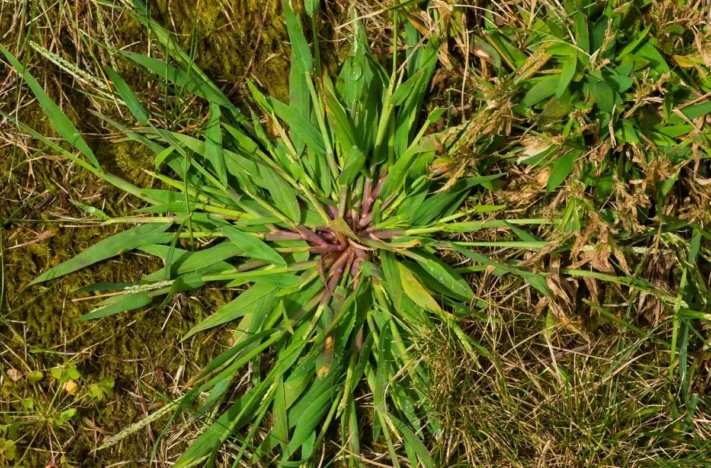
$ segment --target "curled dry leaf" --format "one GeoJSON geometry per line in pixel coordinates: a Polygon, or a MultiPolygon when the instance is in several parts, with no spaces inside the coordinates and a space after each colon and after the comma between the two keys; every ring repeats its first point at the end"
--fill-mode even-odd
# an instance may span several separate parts
{"type": "Polygon", "coordinates": [[[73,380],[68,380],[64,385],[63,390],[68,394],[72,396],[76,395],[77,394],[79,390],[79,386],[77,382],[73,380]]]}
{"type": "Polygon", "coordinates": [[[22,372],[17,369],[14,368],[10,368],[7,372],[8,377],[14,382],[19,381],[22,377],[23,376],[22,372]]]}

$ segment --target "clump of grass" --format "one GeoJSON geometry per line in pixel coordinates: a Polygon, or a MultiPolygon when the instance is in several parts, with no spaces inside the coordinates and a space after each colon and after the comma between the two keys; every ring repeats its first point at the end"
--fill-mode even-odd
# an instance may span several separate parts
{"type": "MultiPolygon", "coordinates": [[[[542,275],[496,262],[466,248],[467,242],[444,242],[433,236],[439,233],[468,233],[493,227],[538,225],[550,222],[539,218],[485,223],[476,216],[502,208],[470,201],[464,211],[459,209],[475,187],[496,190],[502,174],[476,174],[451,182],[431,178],[429,167],[436,155],[455,151],[460,127],[430,132],[445,111],[435,108],[423,119],[422,107],[437,61],[440,38],[432,32],[425,38],[418,32],[419,18],[394,8],[393,55],[386,67],[372,57],[361,22],[354,18],[351,51],[335,82],[322,70],[318,42],[310,46],[300,20],[285,1],[284,14],[292,46],[289,104],[265,95],[250,81],[249,89],[262,114],[244,115],[177,45],[170,34],[151,20],[142,4],[137,4],[135,17],[149,28],[168,53],[165,61],[125,51],[120,55],[161,78],[169,91],[190,93],[210,103],[201,136],[191,136],[156,126],[154,118],[116,71],[105,70],[119,98],[141,126],[134,129],[99,115],[129,138],[156,152],[153,175],[165,188],[140,188],[103,170],[90,146],[17,59],[3,47],[4,56],[29,85],[59,135],[79,152],[79,156],[18,122],[20,126],[72,162],[149,204],[134,216],[113,218],[94,210],[104,224],[138,225],[100,242],[36,278],[31,284],[40,284],[133,249],[161,258],[166,265],[137,284],[89,285],[82,290],[103,299],[84,319],[97,319],[159,303],[168,304],[178,294],[218,282],[241,292],[189,331],[184,339],[227,323],[236,323],[230,348],[189,380],[193,389],[154,417],[173,409],[215,418],[177,462],[180,467],[215,459],[222,444],[230,441],[237,445],[236,464],[245,458],[253,463],[277,457],[284,463],[314,461],[334,421],[338,421],[343,458],[360,465],[362,416],[356,396],[362,383],[372,395],[372,444],[385,444],[393,464],[398,467],[400,446],[411,464],[435,465],[425,443],[438,440],[443,428],[422,394],[432,383],[409,351],[414,340],[438,322],[455,335],[470,359],[476,361],[488,352],[459,327],[457,316],[466,316],[477,297],[461,275],[439,257],[448,251],[498,270],[520,276],[545,295],[552,294],[542,275]],[[251,368],[252,381],[235,400],[231,391],[246,368],[251,368]]],[[[152,421],[152,417],[103,443],[110,446],[152,421]]],[[[307,2],[305,10],[312,23],[318,12],[318,2],[307,2]]]]}
{"type": "MultiPolygon", "coordinates": [[[[707,458],[707,346],[709,248],[708,215],[708,34],[701,4],[591,2],[586,0],[470,8],[435,3],[427,17],[407,8],[383,8],[395,17],[389,43],[395,54],[384,67],[370,53],[362,23],[353,20],[352,51],[335,81],[324,72],[317,42],[310,46],[299,20],[285,8],[293,50],[288,104],[262,94],[253,83],[248,86],[259,111],[242,114],[139,7],[138,18],[153,31],[167,54],[164,61],[132,54],[124,55],[165,81],[169,94],[188,95],[210,106],[209,116],[181,131],[143,106],[116,72],[107,71],[118,99],[129,108],[141,127],[129,129],[102,117],[157,154],[153,177],[164,185],[161,190],[138,188],[105,172],[31,79],[29,84],[82,158],[45,139],[46,144],[84,168],[151,204],[135,217],[102,217],[104,224],[141,224],[38,278],[39,282],[135,247],[164,261],[166,267],[134,285],[95,288],[105,300],[87,319],[171,301],[173,297],[212,281],[242,294],[191,330],[187,336],[237,320],[231,349],[190,380],[194,390],[153,417],[190,408],[213,423],[180,460],[181,465],[218,457],[221,442],[230,442],[240,463],[317,461],[319,451],[357,463],[379,449],[388,451],[394,465],[403,452],[411,464],[454,464],[629,465],[669,461],[695,463],[707,458]],[[436,108],[426,117],[420,109],[433,82],[444,88],[453,77],[459,93],[450,112],[464,123],[453,127],[436,108]],[[458,242],[442,242],[440,234],[458,234],[458,242]],[[504,167],[509,176],[506,190],[499,175],[504,167]],[[541,223],[535,235],[524,226],[541,223]],[[361,428],[368,417],[372,436],[361,428]],[[338,435],[328,430],[340,422],[338,435]]],[[[317,2],[304,2],[312,28],[319,14],[317,2]]],[[[144,426],[137,425],[105,443],[113,443],[144,426]]]]}
{"type": "Polygon", "coordinates": [[[500,302],[489,311],[490,321],[482,334],[481,341],[490,351],[490,358],[473,367],[455,336],[445,329],[434,329],[419,341],[412,357],[423,360],[428,377],[433,384],[425,390],[426,398],[431,404],[431,411],[442,422],[443,434],[435,454],[439,466],[450,466],[458,463],[470,466],[565,466],[577,465],[632,466],[642,464],[697,464],[706,459],[711,448],[705,440],[708,432],[702,423],[692,421],[703,416],[684,417],[672,410],[668,389],[666,353],[669,343],[646,343],[647,339],[603,325],[599,334],[588,342],[579,340],[562,326],[549,322],[547,330],[540,332],[540,318],[517,309],[526,308],[520,299],[499,298],[500,302]]]}
{"type": "MultiPolygon", "coordinates": [[[[494,356],[505,357],[543,334],[546,339],[528,359],[542,363],[540,374],[517,375],[517,370],[531,365],[514,364],[497,377],[515,391],[533,382],[535,386],[498,409],[461,415],[450,427],[464,438],[467,419],[490,429],[484,438],[464,445],[477,463],[527,463],[529,455],[523,447],[535,447],[535,461],[544,464],[633,464],[666,459],[694,463],[705,457],[709,448],[702,422],[708,414],[706,365],[708,346],[706,335],[709,308],[708,183],[710,93],[708,50],[708,9],[697,2],[635,3],[568,1],[553,5],[534,2],[479,8],[465,15],[466,7],[451,9],[450,33],[456,36],[450,76],[465,91],[461,114],[471,120],[462,138],[469,150],[440,158],[439,167],[453,180],[494,160],[506,168],[511,184],[491,197],[528,216],[544,216],[556,220],[530,240],[538,251],[516,265],[544,272],[555,299],[531,297],[515,308],[538,315],[538,324],[523,333],[496,322],[480,327],[478,333],[504,332],[504,348],[480,338],[494,356]],[[517,410],[512,418],[526,425],[527,434],[494,429],[506,426],[494,416],[517,410]],[[560,363],[549,359],[560,351],[599,357],[574,362],[562,372],[560,363]],[[549,421],[572,429],[581,442],[558,452],[556,443],[571,440],[549,421]],[[557,395],[563,381],[573,376],[575,400],[557,395]],[[574,426],[575,417],[591,422],[592,428],[574,426]],[[541,446],[528,438],[545,438],[541,446]]],[[[459,371],[477,384],[468,392],[455,386],[441,394],[434,391],[428,400],[440,401],[470,393],[473,397],[439,411],[494,404],[506,399],[496,380],[472,367],[442,364],[442,372],[459,371]]],[[[469,236],[474,244],[506,256],[505,243],[487,233],[469,236]]],[[[478,281],[488,287],[498,280],[487,270],[478,281]]],[[[490,305],[488,316],[499,318],[497,309],[490,305]]],[[[511,321],[527,321],[525,313],[511,321]]],[[[438,345],[428,349],[437,356],[438,345]]]]}

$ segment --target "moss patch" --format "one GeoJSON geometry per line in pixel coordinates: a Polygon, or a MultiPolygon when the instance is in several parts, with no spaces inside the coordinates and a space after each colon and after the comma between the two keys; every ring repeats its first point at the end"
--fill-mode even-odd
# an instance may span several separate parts
{"type": "Polygon", "coordinates": [[[218,83],[226,82],[227,91],[234,91],[234,86],[240,86],[249,75],[267,90],[269,95],[285,100],[288,95],[288,77],[290,51],[285,26],[281,15],[281,0],[197,0],[157,0],[155,7],[162,23],[170,26],[180,37],[182,47],[188,51],[195,50],[196,63],[209,75],[218,78],[218,83]]]}
{"type": "MultiPolygon", "coordinates": [[[[0,414],[0,442],[16,445],[14,461],[0,458],[0,464],[21,462],[26,466],[44,466],[53,460],[60,466],[105,466],[120,462],[146,466],[153,444],[146,428],[106,451],[92,452],[105,436],[117,433],[177,395],[185,381],[220,349],[221,336],[181,343],[180,338],[191,326],[229,299],[232,293],[206,287],[194,296],[178,295],[171,306],[151,308],[93,322],[79,321],[80,316],[90,310],[92,301],[79,301],[76,289],[93,283],[134,282],[162,265],[156,259],[129,253],[39,287],[25,287],[38,274],[116,232],[116,228],[73,226],[71,221],[58,222],[61,218],[83,218],[85,214],[70,203],[70,199],[102,209],[111,216],[128,215],[141,206],[139,202],[52,154],[5,122],[0,129],[6,143],[0,147],[0,208],[5,286],[0,315],[0,341],[12,350],[0,362],[0,414]],[[63,382],[52,377],[50,369],[71,364],[80,374],[76,395],[66,393],[63,382]],[[104,379],[114,379],[113,394],[99,401],[91,397],[89,389],[104,379]],[[77,410],[63,424],[55,424],[65,410],[77,410]],[[42,379],[33,385],[29,381],[36,372],[42,372],[42,379]]],[[[211,0],[199,3],[176,1],[153,4],[152,9],[167,27],[176,29],[188,50],[193,37],[198,51],[197,64],[212,76],[220,77],[228,92],[237,90],[249,74],[272,94],[284,98],[288,95],[288,44],[278,1],[221,3],[211,0]]],[[[18,55],[88,140],[104,168],[141,186],[154,183],[143,170],[151,167],[153,155],[136,143],[109,141],[94,137],[105,125],[88,111],[95,101],[79,90],[71,77],[27,47],[18,55]]],[[[19,119],[46,135],[55,134],[41,109],[23,87],[11,89],[0,106],[6,113],[20,107],[19,119]]],[[[116,47],[145,48],[145,30],[122,14],[123,21],[108,25],[116,47]]],[[[143,91],[141,95],[162,97],[162,91],[148,75],[119,59],[116,67],[133,88],[143,91]]],[[[77,50],[70,34],[63,30],[62,54],[72,60],[77,50]]],[[[186,447],[178,443],[160,457],[174,458],[186,447]]],[[[63,24],[54,10],[45,12],[47,24],[63,24]]],[[[116,118],[122,118],[109,102],[102,111],[116,118]]],[[[44,31],[38,28],[29,37],[42,44],[44,31]]],[[[1,42],[16,52],[15,35],[1,42]]],[[[79,15],[97,5],[81,4],[79,15]]],[[[151,436],[158,437],[161,425],[155,423],[151,436]]],[[[4,14],[0,23],[5,26],[12,14],[4,14]]],[[[9,72],[0,64],[0,72],[9,72]]]]}

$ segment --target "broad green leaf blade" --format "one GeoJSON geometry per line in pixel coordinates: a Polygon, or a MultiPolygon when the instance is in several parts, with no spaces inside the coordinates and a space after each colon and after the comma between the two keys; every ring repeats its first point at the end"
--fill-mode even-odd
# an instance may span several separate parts
{"type": "Polygon", "coordinates": [[[434,468],[435,465],[425,445],[415,433],[404,423],[390,414],[390,419],[397,430],[401,432],[405,440],[405,445],[412,449],[412,450],[417,456],[425,468],[434,468]]]}
{"type": "Polygon", "coordinates": [[[107,66],[106,71],[114,86],[119,95],[139,123],[148,126],[149,122],[148,112],[122,77],[115,71],[111,68],[107,66]]]}
{"type": "Polygon", "coordinates": [[[592,83],[591,92],[593,98],[602,112],[612,112],[615,102],[615,95],[614,91],[610,85],[602,81],[592,83]]]}
{"type": "Polygon", "coordinates": [[[215,313],[196,325],[184,336],[183,340],[187,339],[197,333],[217,326],[247,315],[251,314],[256,311],[261,307],[271,307],[276,296],[276,289],[272,286],[261,284],[256,284],[251,287],[242,293],[234,300],[220,307],[215,313]]]}
{"type": "Polygon", "coordinates": [[[11,53],[4,47],[0,44],[0,49],[13,67],[23,78],[32,91],[50,122],[60,136],[84,155],[96,169],[102,170],[100,165],[93,152],[79,133],[79,132],[69,119],[62,111],[49,97],[39,83],[11,53]]]}
{"type": "Polygon", "coordinates": [[[401,280],[402,289],[408,297],[420,307],[426,310],[436,312],[441,312],[442,310],[437,302],[424,287],[407,267],[401,263],[398,263],[398,267],[401,280]]]}
{"type": "Polygon", "coordinates": [[[229,133],[234,139],[237,144],[237,149],[244,154],[251,155],[259,151],[259,147],[252,138],[240,130],[230,125],[223,122],[222,125],[229,133]]]}
{"type": "Polygon", "coordinates": [[[153,298],[149,295],[145,293],[137,293],[118,296],[111,300],[106,304],[80,317],[80,319],[84,321],[96,319],[117,314],[123,312],[137,309],[148,305],[152,302],[153,298]]]}
{"type": "Polygon", "coordinates": [[[561,77],[561,75],[553,75],[544,78],[537,82],[525,95],[521,103],[525,107],[531,107],[548,98],[556,94],[561,77]]]}
{"type": "Polygon", "coordinates": [[[353,145],[348,152],[344,166],[341,171],[338,181],[339,185],[344,186],[350,186],[363,168],[366,161],[366,157],[358,147],[353,145]]]}
{"type": "Polygon", "coordinates": [[[324,154],[326,150],[325,144],[320,130],[307,119],[302,116],[296,109],[276,99],[270,97],[267,99],[275,114],[288,125],[291,132],[296,134],[313,150],[320,154],[324,154]]]}
{"type": "Polygon", "coordinates": [[[282,2],[287,26],[287,29],[292,47],[295,60],[303,72],[311,73],[313,69],[313,61],[310,48],[304,34],[301,23],[294,13],[289,2],[285,0],[282,2]]]}
{"type": "Polygon", "coordinates": [[[249,257],[266,261],[276,265],[286,265],[286,262],[281,255],[264,242],[251,235],[245,233],[233,227],[225,226],[221,230],[228,238],[234,244],[244,251],[245,255],[249,257]]]}
{"type": "Polygon", "coordinates": [[[403,291],[400,285],[401,285],[398,263],[393,253],[386,251],[381,251],[380,257],[383,275],[385,276],[385,280],[384,285],[389,294],[391,300],[396,309],[400,309],[401,305],[403,291]]]}
{"type": "Polygon", "coordinates": [[[447,224],[444,227],[445,231],[450,232],[475,232],[482,229],[506,227],[510,224],[517,225],[537,225],[552,224],[552,220],[545,218],[534,218],[532,219],[522,219],[500,220],[472,221],[447,224]]]}
{"type": "Polygon", "coordinates": [[[284,383],[281,377],[278,382],[273,405],[273,416],[274,422],[273,429],[273,433],[282,447],[282,450],[286,450],[289,440],[289,428],[287,414],[286,399],[284,383]]]}
{"type": "MultiPolygon", "coordinates": [[[[196,271],[200,271],[216,265],[220,265],[220,268],[215,268],[216,271],[222,271],[230,267],[230,264],[223,261],[236,256],[244,255],[244,250],[240,247],[231,242],[223,242],[215,246],[195,252],[190,252],[178,249],[175,252],[171,267],[171,273],[175,275],[180,275],[196,271]]],[[[148,245],[140,247],[140,250],[152,255],[167,259],[170,248],[165,245],[148,245]]],[[[162,268],[142,278],[144,282],[149,282],[160,281],[166,276],[165,269],[162,268]]]]}
{"type": "Polygon", "coordinates": [[[552,292],[548,286],[545,278],[542,274],[530,272],[528,271],[491,260],[485,256],[461,247],[453,243],[448,243],[449,247],[466,256],[486,266],[492,266],[505,272],[519,276],[525,280],[532,286],[547,297],[551,297],[552,292]]]}
{"type": "Polygon", "coordinates": [[[554,190],[569,176],[573,169],[575,162],[582,153],[580,150],[575,150],[556,159],[548,179],[547,186],[547,190],[550,192],[554,190]]]}
{"type": "Polygon", "coordinates": [[[285,215],[295,223],[300,223],[301,219],[301,210],[295,194],[291,187],[274,169],[265,165],[259,165],[259,172],[264,184],[271,195],[277,208],[285,215]]]}
{"type": "MultiPolygon", "coordinates": [[[[296,58],[296,50],[292,48],[290,73],[289,82],[289,105],[304,118],[308,120],[311,114],[311,99],[307,79],[307,75],[301,67],[296,58]]],[[[305,142],[298,132],[291,132],[289,136],[292,142],[297,155],[301,155],[305,146],[305,142]]]]}
{"type": "Polygon", "coordinates": [[[643,30],[620,51],[617,56],[618,60],[627,55],[634,52],[637,47],[645,40],[652,27],[652,23],[643,30]]]}
{"type": "Polygon", "coordinates": [[[645,41],[637,50],[633,55],[644,58],[649,61],[653,68],[657,73],[662,74],[670,71],[670,68],[664,57],[656,47],[648,41],[645,41]]]}
{"type": "Polygon", "coordinates": [[[223,152],[222,135],[220,124],[220,106],[214,103],[211,103],[205,134],[205,155],[217,173],[218,179],[225,188],[227,185],[227,171],[223,152]]]}
{"type": "Polygon", "coordinates": [[[316,12],[318,11],[319,7],[320,0],[305,0],[304,3],[304,7],[307,13],[310,17],[313,17],[316,12]]]}
{"type": "MultiPolygon", "coordinates": [[[[232,362],[237,358],[240,357],[240,353],[249,347],[250,350],[254,348],[252,344],[260,342],[264,338],[269,337],[278,331],[274,329],[267,329],[248,337],[231,347],[227,350],[211,361],[204,367],[200,371],[197,377],[193,378],[193,381],[197,382],[209,376],[214,375],[212,379],[200,385],[196,390],[200,391],[204,391],[208,389],[220,379],[224,377],[221,372],[216,375],[212,373],[232,362]]],[[[239,362],[229,368],[234,370],[239,368],[239,362]]],[[[227,369],[222,370],[227,372],[227,369]]]]}
{"type": "Polygon", "coordinates": [[[218,449],[222,442],[222,437],[227,429],[231,433],[239,430],[249,423],[257,409],[259,401],[259,397],[263,392],[263,388],[259,386],[251,389],[241,397],[233,404],[213,423],[201,434],[179,458],[174,467],[183,468],[199,466],[204,466],[203,462],[218,449]]]}
{"type": "Polygon", "coordinates": [[[441,216],[448,211],[454,211],[457,207],[457,201],[473,187],[482,184],[495,180],[505,175],[501,173],[488,176],[473,177],[459,182],[454,185],[446,191],[438,193],[426,199],[416,212],[415,217],[410,224],[414,225],[424,225],[441,216]]]}
{"type": "Polygon", "coordinates": [[[329,77],[326,74],[323,80],[323,92],[324,102],[327,118],[330,125],[334,132],[336,141],[340,144],[343,151],[346,151],[354,145],[356,140],[355,133],[351,121],[348,117],[346,110],[336,96],[335,90],[329,77]]]}
{"type": "Polygon", "coordinates": [[[584,12],[578,12],[575,16],[575,20],[574,29],[576,38],[577,46],[581,49],[587,54],[591,53],[590,52],[590,37],[588,24],[587,17],[584,12]]]}
{"type": "Polygon", "coordinates": [[[423,158],[427,157],[421,153],[431,152],[435,149],[433,144],[437,137],[436,135],[430,135],[426,140],[421,140],[430,125],[438,120],[444,112],[444,109],[436,109],[429,114],[427,120],[404,153],[400,155],[394,165],[390,166],[389,170],[381,191],[380,198],[385,199],[394,193],[400,190],[417,157],[423,158]]]}
{"type": "Polygon", "coordinates": [[[30,285],[36,284],[63,276],[106,259],[145,245],[167,241],[163,233],[170,227],[172,223],[147,223],[112,236],[99,242],[88,248],[76,256],[56,266],[33,280],[30,285]]]}
{"type": "Polygon", "coordinates": [[[214,103],[231,110],[236,115],[240,114],[239,110],[218,90],[214,86],[213,84],[198,73],[191,67],[190,74],[163,61],[132,52],[122,51],[122,55],[151,71],[166,81],[174,83],[175,85],[199,96],[205,99],[211,103],[214,103]]]}
{"type": "Polygon", "coordinates": [[[281,289],[292,288],[296,288],[302,283],[302,279],[298,276],[294,275],[283,274],[281,275],[271,275],[267,276],[255,277],[252,280],[253,282],[263,284],[270,285],[281,289]]]}
{"type": "Polygon", "coordinates": [[[322,420],[329,408],[329,403],[333,397],[333,387],[328,388],[324,388],[321,394],[312,398],[310,403],[297,423],[290,441],[287,448],[287,454],[291,455],[297,451],[305,443],[322,420]]]}
{"type": "MultiPolygon", "coordinates": [[[[256,87],[252,81],[248,79],[247,82],[248,88],[253,98],[261,108],[270,113],[273,112],[272,106],[265,95],[256,87]]],[[[253,119],[256,119],[256,117],[253,113],[253,119]]]]}
{"type": "Polygon", "coordinates": [[[706,102],[685,107],[681,111],[686,117],[692,120],[706,115],[711,112],[711,101],[706,102]]]}
{"type": "Polygon", "coordinates": [[[433,255],[424,252],[408,255],[415,260],[427,273],[440,283],[448,290],[454,293],[462,299],[467,301],[471,300],[475,295],[465,280],[461,276],[445,263],[433,255]]]}
{"type": "Polygon", "coordinates": [[[562,69],[555,96],[560,99],[564,95],[573,79],[576,71],[577,59],[575,55],[567,57],[564,63],[562,69]]]}

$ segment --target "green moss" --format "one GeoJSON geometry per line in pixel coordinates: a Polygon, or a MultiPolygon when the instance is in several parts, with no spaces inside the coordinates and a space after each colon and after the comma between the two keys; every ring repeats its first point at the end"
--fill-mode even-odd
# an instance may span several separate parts
{"type": "MultiPolygon", "coordinates": [[[[79,317],[91,308],[91,301],[77,301],[76,289],[97,282],[135,282],[144,274],[162,266],[155,259],[129,254],[99,264],[43,286],[25,289],[25,285],[41,271],[66,259],[110,234],[113,230],[98,228],[69,228],[49,224],[32,226],[52,235],[46,241],[6,251],[5,260],[6,282],[5,319],[14,330],[14,334],[5,326],[0,326],[4,342],[13,348],[29,350],[28,364],[31,369],[44,371],[69,361],[73,362],[82,374],[82,387],[108,376],[116,380],[116,392],[113,398],[98,406],[80,402],[73,403],[87,417],[108,433],[117,432],[145,415],[130,396],[140,388],[150,401],[154,392],[170,392],[162,375],[173,375],[190,363],[203,364],[212,353],[218,339],[201,351],[198,341],[181,352],[180,338],[196,321],[208,314],[227,299],[221,290],[206,290],[197,298],[177,297],[174,309],[157,307],[135,313],[124,314],[95,322],[82,322],[79,317]]],[[[137,435],[126,442],[119,454],[118,448],[100,453],[101,465],[109,461],[139,461],[150,448],[144,435],[137,435]]],[[[65,447],[71,461],[85,460],[96,442],[91,428],[79,423],[73,428],[79,436],[65,447]]],[[[46,423],[31,420],[29,424],[21,426],[19,436],[26,436],[18,446],[21,454],[32,437],[28,437],[46,423]]],[[[32,235],[21,233],[21,227],[6,229],[5,236],[21,243],[31,240],[32,235]]],[[[33,448],[50,446],[45,432],[41,430],[32,443],[33,448]]],[[[43,389],[46,394],[61,392],[59,385],[45,382],[43,389]]],[[[42,466],[47,462],[46,455],[37,452],[37,466],[42,466]]],[[[71,439],[71,433],[58,431],[61,442],[71,439]]],[[[20,411],[21,407],[12,404],[2,411],[20,411]]]]}
{"type": "MultiPolygon", "coordinates": [[[[140,203],[55,155],[22,137],[20,147],[36,148],[27,153],[11,146],[0,146],[0,215],[6,221],[2,231],[5,291],[0,316],[0,339],[18,353],[30,369],[44,371],[70,361],[81,371],[80,392],[104,377],[115,378],[115,394],[100,403],[81,397],[69,397],[48,377],[35,387],[22,380],[2,388],[14,398],[0,400],[0,411],[7,415],[0,425],[13,423],[26,398],[37,400],[36,412],[17,427],[18,455],[26,453],[25,466],[43,466],[50,462],[49,448],[64,450],[67,462],[83,466],[106,466],[122,461],[142,466],[153,447],[144,429],[129,437],[119,446],[97,453],[91,452],[104,435],[116,434],[160,405],[163,398],[172,398],[172,376],[183,371],[179,386],[217,352],[224,341],[221,334],[206,342],[179,343],[184,332],[229,299],[232,293],[215,289],[203,289],[194,296],[178,295],[170,307],[156,307],[92,322],[82,322],[79,317],[91,309],[93,301],[80,301],[76,289],[93,283],[134,282],[162,265],[158,260],[129,253],[44,285],[25,288],[34,277],[115,232],[117,227],[72,227],[70,222],[58,223],[59,216],[79,218],[86,216],[68,201],[74,200],[103,209],[109,216],[131,215],[140,203]],[[72,406],[80,412],[65,426],[54,429],[51,441],[45,416],[59,406],[72,406]]],[[[290,49],[279,0],[198,0],[158,0],[149,4],[155,17],[168,28],[177,32],[184,49],[197,51],[196,63],[238,103],[249,98],[244,91],[245,78],[250,78],[271,95],[287,101],[290,49]]],[[[78,90],[72,78],[27,47],[18,54],[87,139],[104,168],[143,187],[155,183],[143,170],[151,168],[154,155],[137,143],[110,141],[90,136],[101,133],[106,124],[87,110],[95,108],[88,95],[78,90]]],[[[109,60],[149,108],[162,112],[168,124],[177,126],[195,125],[201,109],[164,99],[163,89],[145,71],[118,57],[109,60]]],[[[124,13],[113,23],[104,9],[104,26],[115,48],[147,53],[146,30],[124,13]]],[[[61,29],[64,40],[58,52],[73,62],[79,53],[98,58],[99,68],[107,65],[108,53],[89,41],[78,51],[73,42],[75,32],[61,29]]],[[[20,101],[20,119],[41,133],[54,137],[54,130],[40,107],[25,94],[20,101]]],[[[103,103],[102,113],[132,125],[130,116],[110,103],[103,103]]],[[[62,8],[48,7],[41,17],[47,24],[67,25],[56,17],[62,8]]],[[[5,111],[16,109],[18,93],[10,92],[0,106],[5,111]]],[[[38,27],[32,30],[31,39],[46,45],[45,29],[38,27]]],[[[13,14],[0,15],[0,26],[11,27],[13,14]]],[[[0,41],[17,53],[12,37],[0,41]]],[[[13,367],[26,371],[23,362],[10,358],[13,367]]],[[[12,136],[14,129],[7,125],[0,130],[12,136]]],[[[80,2],[82,12],[97,8],[80,2]]],[[[177,445],[171,448],[173,456],[185,448],[177,445]]],[[[153,424],[156,437],[162,426],[153,424]]]]}
{"type": "Polygon", "coordinates": [[[288,95],[288,72],[290,64],[290,47],[288,43],[285,25],[282,18],[280,0],[235,0],[226,2],[218,0],[185,0],[157,0],[156,5],[164,24],[170,25],[179,35],[184,50],[197,50],[196,63],[211,76],[228,82],[227,91],[232,91],[229,85],[242,85],[245,78],[251,77],[267,90],[268,94],[284,100],[288,95]]]}
{"type": "Polygon", "coordinates": [[[155,179],[144,171],[148,170],[152,170],[155,154],[144,146],[138,143],[129,141],[122,141],[120,142],[103,142],[95,147],[95,151],[98,157],[102,159],[102,164],[108,171],[134,183],[140,186],[150,186],[155,179]]]}
{"type": "MultiPolygon", "coordinates": [[[[156,307],[86,323],[78,319],[92,308],[92,301],[79,301],[76,289],[93,283],[134,282],[162,265],[155,259],[130,253],[99,264],[43,286],[25,287],[35,276],[115,232],[117,227],[71,227],[71,222],[58,223],[60,217],[82,218],[86,215],[68,202],[73,199],[100,208],[113,217],[131,214],[141,203],[50,152],[45,152],[37,143],[20,136],[19,147],[0,146],[0,213],[3,223],[2,238],[5,289],[0,312],[0,340],[18,354],[5,360],[15,369],[45,371],[71,360],[81,372],[81,389],[108,376],[116,380],[114,395],[101,403],[67,396],[59,384],[46,377],[37,387],[20,381],[11,385],[3,368],[3,390],[13,398],[0,398],[0,427],[6,424],[14,426],[18,457],[25,454],[25,466],[44,466],[51,461],[50,450],[63,450],[67,461],[75,466],[106,466],[122,461],[142,466],[153,447],[144,429],[129,437],[120,445],[98,453],[91,452],[105,435],[117,433],[159,406],[162,399],[174,397],[172,377],[182,372],[177,389],[225,343],[221,334],[204,344],[200,341],[181,343],[180,338],[189,328],[230,298],[231,292],[205,288],[193,296],[178,295],[170,307],[156,307]],[[66,405],[79,410],[66,426],[49,430],[46,414],[66,405]],[[37,401],[35,409],[28,416],[22,402],[30,398],[37,401]]],[[[19,55],[23,63],[30,64],[35,75],[87,139],[105,169],[143,186],[154,183],[143,170],[151,167],[153,155],[137,143],[100,140],[92,137],[104,124],[87,110],[93,107],[86,95],[75,89],[71,78],[27,48],[19,55]]],[[[200,64],[210,73],[225,72],[229,81],[245,72],[250,52],[231,50],[228,58],[225,51],[242,43],[217,30],[211,39],[202,39],[200,64]]],[[[133,88],[142,90],[141,97],[151,104],[151,96],[163,97],[159,86],[148,86],[151,76],[124,61],[116,60],[117,68],[133,88]]],[[[25,94],[20,101],[19,118],[42,134],[54,136],[53,128],[39,106],[25,94]]],[[[119,21],[116,47],[145,43],[145,31],[133,21],[119,21]]],[[[17,107],[17,92],[10,92],[0,105],[7,113],[17,107]]],[[[270,56],[272,45],[283,45],[277,40],[260,44],[261,53],[270,56]]],[[[110,102],[102,111],[125,122],[110,102]]],[[[16,130],[6,123],[0,130],[11,137],[16,130]]],[[[0,24],[7,26],[12,14],[0,15],[0,24]]],[[[275,75],[284,87],[286,79],[281,71],[275,75]]],[[[161,429],[160,421],[153,425],[156,437],[161,429]]],[[[186,447],[174,446],[171,453],[178,454],[186,447]]],[[[13,48],[15,44],[3,38],[3,45],[13,48]]],[[[73,47],[67,46],[68,57],[73,58],[73,47]]],[[[224,19],[215,18],[216,29],[224,19]]],[[[41,43],[39,31],[32,38],[41,43]]],[[[0,73],[8,70],[0,64],[0,73]]]]}

